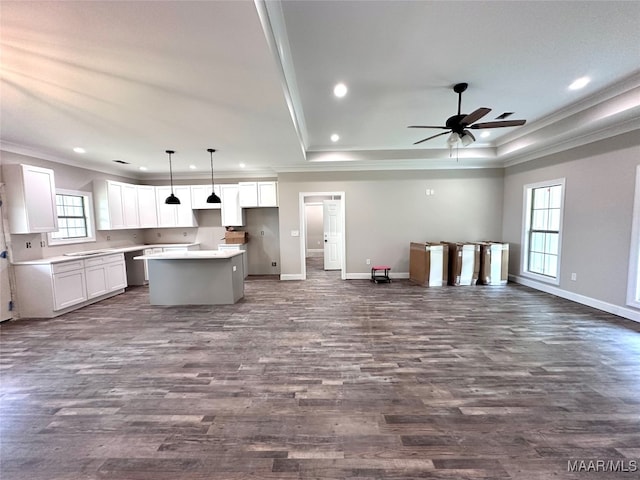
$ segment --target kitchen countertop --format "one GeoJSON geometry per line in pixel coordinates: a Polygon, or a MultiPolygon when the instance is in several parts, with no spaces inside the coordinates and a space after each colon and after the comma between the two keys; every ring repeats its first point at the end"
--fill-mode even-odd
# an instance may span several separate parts
{"type": "MultiPolygon", "coordinates": [[[[52,264],[77,260],[90,258],[120,253],[126,253],[140,251],[148,248],[163,247],[161,248],[178,247],[186,247],[198,245],[200,243],[185,243],[183,244],[144,244],[120,247],[108,248],[93,250],[80,251],[76,253],[82,253],[86,252],[86,254],[70,255],[62,255],[25,261],[12,262],[13,265],[33,265],[52,264]]],[[[174,252],[166,252],[170,253],[174,252]]]]}
{"type": "Polygon", "coordinates": [[[226,251],[214,250],[194,250],[196,251],[176,252],[166,252],[148,255],[145,255],[134,257],[135,260],[181,260],[204,259],[227,259],[239,255],[243,255],[243,251],[236,251],[230,250],[226,251]]]}

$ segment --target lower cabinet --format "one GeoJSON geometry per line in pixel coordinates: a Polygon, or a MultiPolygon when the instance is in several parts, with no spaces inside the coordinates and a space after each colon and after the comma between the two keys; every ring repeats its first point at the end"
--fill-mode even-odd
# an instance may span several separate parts
{"type": "Polygon", "coordinates": [[[54,263],[29,263],[13,265],[16,276],[18,300],[18,310],[21,317],[51,318],[120,292],[127,286],[124,254],[118,253],[77,260],[54,263]]]}

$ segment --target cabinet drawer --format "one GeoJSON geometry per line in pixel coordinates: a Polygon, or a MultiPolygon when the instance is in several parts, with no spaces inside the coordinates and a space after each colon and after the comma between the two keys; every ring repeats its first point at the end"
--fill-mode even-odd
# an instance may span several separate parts
{"type": "Polygon", "coordinates": [[[94,257],[85,259],[84,262],[85,267],[89,267],[97,265],[102,265],[104,262],[104,257],[100,256],[96,257],[94,257]]]}
{"type": "Polygon", "coordinates": [[[120,253],[115,254],[107,255],[100,257],[103,259],[103,263],[107,264],[108,263],[120,262],[124,262],[124,254],[120,253]]]}
{"type": "Polygon", "coordinates": [[[56,263],[51,265],[52,272],[53,274],[71,271],[84,268],[84,264],[83,260],[77,260],[75,261],[56,263]]]}

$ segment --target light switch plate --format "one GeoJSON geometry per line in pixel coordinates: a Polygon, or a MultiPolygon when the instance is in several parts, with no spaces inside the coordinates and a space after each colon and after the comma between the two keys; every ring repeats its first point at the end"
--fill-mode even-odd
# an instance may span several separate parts
{"type": "Polygon", "coordinates": [[[291,236],[294,237],[299,237],[300,233],[299,230],[292,230],[291,232],[291,236]]]}

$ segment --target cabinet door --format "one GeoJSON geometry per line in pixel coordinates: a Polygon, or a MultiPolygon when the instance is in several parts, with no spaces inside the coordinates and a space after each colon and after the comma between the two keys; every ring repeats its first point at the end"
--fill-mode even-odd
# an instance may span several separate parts
{"type": "Polygon", "coordinates": [[[107,181],[107,197],[108,207],[109,225],[110,229],[121,229],[125,228],[124,205],[124,184],[117,182],[107,181]]]}
{"type": "Polygon", "coordinates": [[[23,172],[28,221],[30,232],[48,232],[57,230],[57,215],[55,197],[55,190],[54,175],[52,170],[29,166],[24,166],[23,172]]]}
{"type": "Polygon", "coordinates": [[[54,310],[60,310],[87,300],[87,295],[85,277],[85,270],[83,269],[54,274],[53,276],[54,306],[54,310]]]}
{"type": "MultiPolygon", "coordinates": [[[[157,186],[156,191],[157,211],[158,227],[177,227],[177,212],[176,205],[167,205],[165,202],[166,198],[171,194],[171,186],[157,186]]],[[[183,199],[176,195],[182,202],[183,199]]],[[[174,193],[175,195],[175,188],[174,193]]]]}
{"type": "Polygon", "coordinates": [[[128,184],[122,184],[123,216],[125,228],[139,228],[138,207],[138,198],[136,185],[128,184]]]}
{"type": "Polygon", "coordinates": [[[174,186],[174,194],[181,200],[181,204],[175,206],[176,210],[176,226],[181,227],[193,227],[198,225],[191,205],[191,186],[174,186]]]}
{"type": "Polygon", "coordinates": [[[124,258],[117,262],[109,263],[105,265],[106,275],[106,287],[108,292],[122,289],[127,287],[126,272],[124,258]]]}
{"type": "Polygon", "coordinates": [[[91,299],[108,293],[107,280],[107,273],[104,265],[97,265],[85,268],[87,298],[91,299]]]}
{"type": "Polygon", "coordinates": [[[239,203],[240,207],[244,208],[255,207],[259,206],[258,203],[258,197],[257,182],[241,182],[238,184],[239,192],[239,203]]]}
{"type": "Polygon", "coordinates": [[[240,226],[244,225],[244,216],[241,208],[239,204],[239,189],[238,185],[233,185],[221,185],[221,198],[222,202],[221,211],[221,220],[222,226],[240,226]]]}
{"type": "Polygon", "coordinates": [[[7,169],[5,184],[13,183],[7,187],[9,197],[10,215],[10,233],[39,233],[56,231],[58,227],[55,195],[54,170],[26,165],[21,165],[14,170],[15,176],[11,174],[11,169],[7,169]]]}
{"type": "Polygon", "coordinates": [[[277,182],[273,181],[268,182],[257,182],[258,206],[263,207],[278,207],[277,194],[277,182]]]}
{"type": "Polygon", "coordinates": [[[157,227],[158,223],[157,214],[155,186],[147,186],[139,185],[136,186],[137,196],[137,201],[139,221],[139,226],[142,228],[150,228],[157,227]]]}
{"type": "MultiPolygon", "coordinates": [[[[221,204],[206,203],[206,199],[211,195],[211,185],[191,185],[191,205],[192,209],[221,209],[221,204]]],[[[215,184],[214,187],[214,192],[220,197],[220,189],[219,185],[215,184]]]]}

